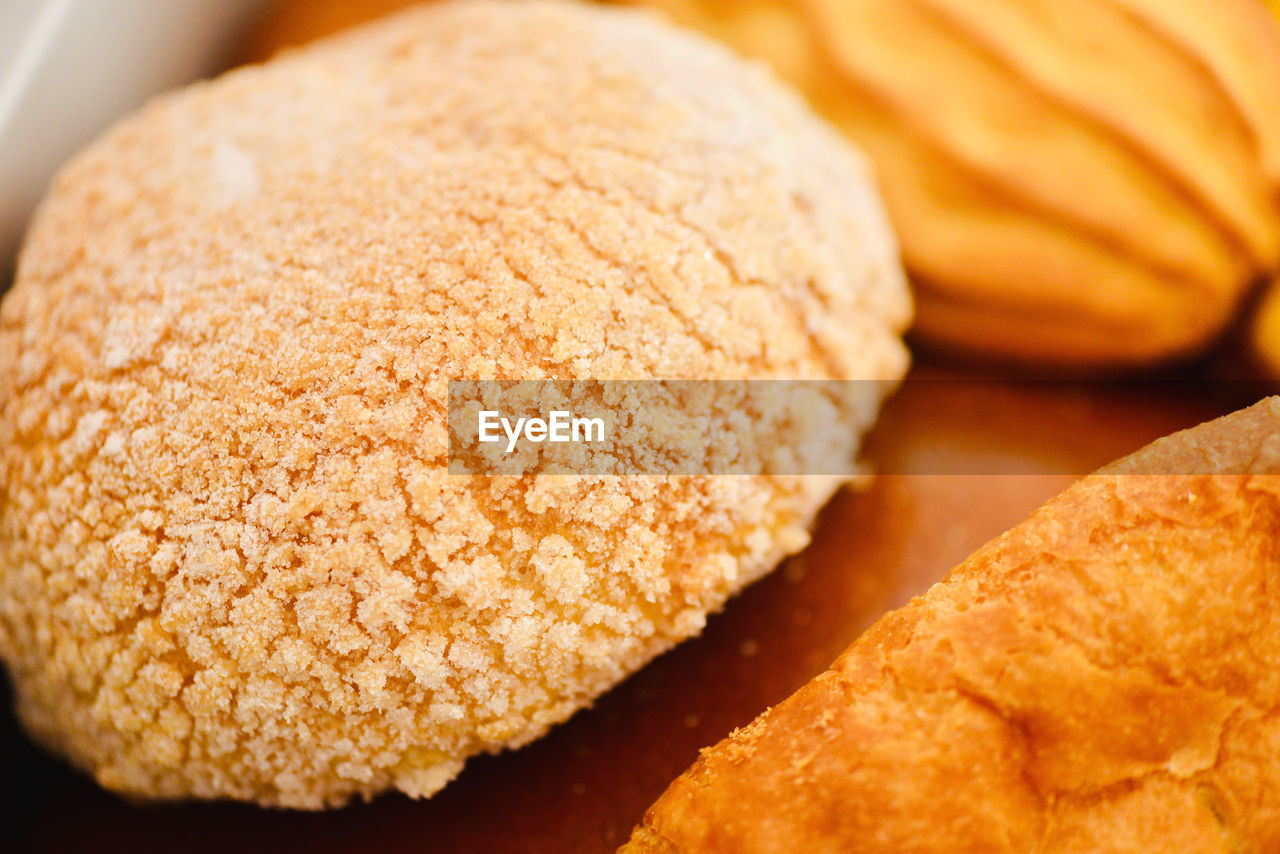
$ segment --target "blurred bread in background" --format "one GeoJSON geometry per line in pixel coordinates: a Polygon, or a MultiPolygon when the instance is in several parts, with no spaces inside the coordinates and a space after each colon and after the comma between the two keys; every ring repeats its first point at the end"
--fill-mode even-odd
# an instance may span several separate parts
{"type": "Polygon", "coordinates": [[[1280,280],[1272,280],[1268,284],[1258,303],[1252,318],[1250,341],[1255,359],[1261,369],[1274,378],[1280,378],[1280,280]]]}
{"type": "MultiPolygon", "coordinates": [[[[1280,379],[1280,277],[1268,282],[1255,310],[1252,320],[1250,343],[1257,365],[1273,379],[1280,379]]],[[[1266,0],[1269,7],[1274,13],[1280,13],[1280,0],[1266,0]]]]}
{"type": "Polygon", "coordinates": [[[249,35],[242,49],[242,59],[247,62],[264,61],[281,49],[305,44],[322,37],[414,5],[421,0],[270,0],[255,28],[249,35]]]}
{"type": "Polygon", "coordinates": [[[1147,364],[1196,352],[1220,334],[1251,284],[1276,264],[1280,233],[1275,194],[1280,173],[1280,28],[1256,0],[1084,0],[1069,4],[1045,0],[756,0],[750,3],[660,1],[670,13],[774,64],[873,156],[918,294],[917,339],[949,350],[1051,365],[1097,367],[1147,364]]]}

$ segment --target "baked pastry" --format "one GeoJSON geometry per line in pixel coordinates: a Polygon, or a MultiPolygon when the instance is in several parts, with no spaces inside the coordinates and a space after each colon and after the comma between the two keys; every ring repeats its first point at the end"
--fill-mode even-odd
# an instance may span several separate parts
{"type": "Polygon", "coordinates": [[[919,302],[914,335],[947,352],[1060,368],[1098,369],[1157,362],[1201,351],[1223,333],[1251,285],[1280,262],[1280,26],[1256,0],[734,0],[634,0],[662,7],[676,19],[769,62],[866,150],[875,164],[919,302]]]}
{"type": "MultiPolygon", "coordinates": [[[[1091,0],[1072,4],[1039,0],[629,0],[634,4],[660,7],[677,21],[766,61],[872,155],[917,290],[919,309],[914,332],[920,341],[951,352],[1070,369],[1101,369],[1184,357],[1208,346],[1224,331],[1254,281],[1280,262],[1280,122],[1280,31],[1257,0],[1091,0]]],[[[250,55],[261,58],[412,0],[277,0],[252,40],[250,55]]],[[[1275,359],[1265,323],[1258,321],[1258,351],[1268,371],[1275,359]]]]}
{"type": "MultiPolygon", "coordinates": [[[[764,71],[641,13],[562,3],[439,3],[160,99],[119,125],[63,169],[28,235],[15,286],[0,308],[0,647],[28,730],[115,790],[139,796],[226,798],[313,809],[392,788],[423,797],[442,787],[472,754],[525,744],[704,623],[705,614],[806,543],[808,524],[842,477],[500,478],[450,476],[446,471],[445,389],[448,379],[572,377],[900,378],[907,361],[899,336],[911,308],[893,243],[863,159],[764,71]]],[[[849,454],[872,418],[885,384],[873,383],[844,411],[849,454]]]]}
{"type": "Polygon", "coordinates": [[[649,810],[624,852],[997,852],[1272,851],[1280,849],[1280,619],[1274,592],[1280,573],[1280,398],[1270,398],[1250,408],[1167,438],[1076,483],[1016,527],[979,550],[925,595],[881,619],[825,672],[699,757],[649,810]]]}

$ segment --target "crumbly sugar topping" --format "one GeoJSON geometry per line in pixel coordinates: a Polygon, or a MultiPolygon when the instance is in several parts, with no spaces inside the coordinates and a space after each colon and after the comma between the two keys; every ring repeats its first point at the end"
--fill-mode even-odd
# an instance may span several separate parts
{"type": "MultiPolygon", "coordinates": [[[[446,381],[459,378],[898,378],[906,368],[899,334],[911,308],[867,165],[765,72],[643,14],[552,3],[439,3],[159,99],[113,129],[62,170],[27,240],[15,286],[0,308],[0,643],[27,726],[114,789],[159,797],[229,797],[311,809],[392,788],[423,797],[447,783],[468,756],[532,740],[677,640],[694,634],[729,595],[805,544],[807,525],[839,481],[829,478],[707,477],[450,477],[445,470],[446,381]]],[[[849,424],[852,443],[869,424],[865,406],[849,424]]]]}

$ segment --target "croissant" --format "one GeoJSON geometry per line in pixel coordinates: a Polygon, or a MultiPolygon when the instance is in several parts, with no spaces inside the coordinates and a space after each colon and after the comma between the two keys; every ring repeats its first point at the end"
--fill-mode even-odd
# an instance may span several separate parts
{"type": "Polygon", "coordinates": [[[1000,852],[1280,851],[1280,547],[1280,398],[1271,398],[1242,411],[1162,440],[1074,484],[1018,526],[984,546],[923,596],[881,619],[828,669],[788,698],[704,753],[650,808],[624,852],[1000,852]]]}

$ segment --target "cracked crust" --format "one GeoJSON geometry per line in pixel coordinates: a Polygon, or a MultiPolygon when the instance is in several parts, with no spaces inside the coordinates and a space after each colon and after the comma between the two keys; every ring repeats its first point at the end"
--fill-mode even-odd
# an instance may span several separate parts
{"type": "MultiPolygon", "coordinates": [[[[897,379],[905,369],[906,288],[865,162],[762,70],[641,14],[552,2],[437,4],[157,100],[66,166],[42,207],[0,315],[0,643],[28,729],[116,790],[149,797],[226,797],[310,809],[393,788],[426,797],[446,783],[471,755],[526,743],[702,624],[707,612],[805,544],[812,517],[839,483],[838,478],[465,478],[445,474],[445,388],[449,378],[791,377],[897,379]]],[[[847,416],[849,453],[874,414],[882,382],[847,416]]]]}
{"type": "Polygon", "coordinates": [[[1075,484],[1016,527],[979,550],[925,595],[879,621],[818,678],[703,754],[650,809],[624,852],[995,852],[1272,851],[1280,847],[1280,625],[1276,593],[1280,573],[1280,398],[1270,398],[1248,409],[1167,438],[1075,484]]]}

